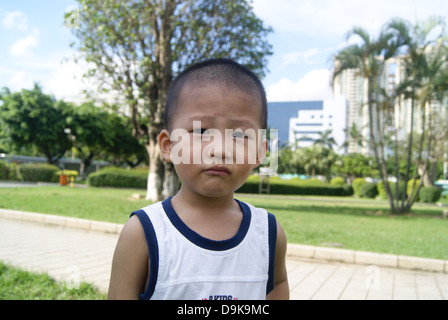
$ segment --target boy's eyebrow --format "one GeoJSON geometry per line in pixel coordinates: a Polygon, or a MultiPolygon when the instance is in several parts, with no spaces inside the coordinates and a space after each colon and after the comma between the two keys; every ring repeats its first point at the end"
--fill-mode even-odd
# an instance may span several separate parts
{"type": "Polygon", "coordinates": [[[251,127],[253,125],[252,121],[245,120],[239,119],[232,119],[230,122],[230,124],[234,127],[239,127],[237,126],[246,127],[251,127]]]}
{"type": "MultiPolygon", "coordinates": [[[[244,128],[253,127],[255,123],[252,123],[252,121],[248,119],[240,119],[236,118],[234,119],[230,119],[229,122],[230,127],[232,127],[228,129],[241,127],[244,128]]],[[[204,123],[207,124],[216,120],[216,116],[202,115],[195,115],[193,114],[189,119],[193,125],[193,121],[199,121],[204,123]]]]}

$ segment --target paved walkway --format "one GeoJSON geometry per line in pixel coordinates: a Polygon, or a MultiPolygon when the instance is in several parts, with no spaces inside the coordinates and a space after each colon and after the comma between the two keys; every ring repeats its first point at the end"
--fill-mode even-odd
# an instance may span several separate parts
{"type": "MultiPolygon", "coordinates": [[[[109,281],[112,256],[118,238],[118,234],[64,227],[39,223],[0,218],[0,260],[13,265],[22,267],[30,270],[46,272],[58,280],[63,281],[69,286],[75,286],[78,279],[93,283],[103,291],[107,291],[109,281]]],[[[448,273],[421,272],[391,268],[342,263],[331,263],[315,260],[308,260],[288,257],[287,262],[288,274],[291,293],[291,299],[351,299],[384,299],[388,300],[397,299],[410,299],[414,300],[431,299],[448,300],[448,273]]]]}

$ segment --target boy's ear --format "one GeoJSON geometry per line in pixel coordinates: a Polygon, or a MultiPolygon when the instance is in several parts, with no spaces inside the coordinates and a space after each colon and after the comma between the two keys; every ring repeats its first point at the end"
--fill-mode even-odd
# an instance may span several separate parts
{"type": "Polygon", "coordinates": [[[266,156],[268,148],[268,142],[266,139],[262,139],[264,140],[260,143],[257,154],[257,162],[255,167],[254,168],[254,169],[260,166],[263,162],[266,156]]]}
{"type": "Polygon", "coordinates": [[[165,161],[171,162],[171,150],[172,146],[170,138],[170,133],[165,129],[163,130],[162,130],[158,137],[158,143],[161,150],[162,157],[163,157],[165,161]]]}

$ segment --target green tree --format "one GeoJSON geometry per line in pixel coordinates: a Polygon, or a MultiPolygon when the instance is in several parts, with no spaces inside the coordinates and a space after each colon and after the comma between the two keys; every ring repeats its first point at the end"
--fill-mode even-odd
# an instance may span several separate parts
{"type": "MultiPolygon", "coordinates": [[[[391,191],[389,184],[388,158],[392,156],[394,160],[395,176],[398,180],[400,176],[399,159],[399,148],[405,144],[407,146],[405,156],[407,162],[404,178],[405,186],[411,178],[411,171],[414,162],[418,163],[413,168],[422,168],[422,176],[428,171],[434,143],[437,139],[435,133],[441,130],[434,130],[434,114],[431,110],[431,100],[436,96],[440,98],[440,91],[444,87],[441,72],[446,66],[446,39],[444,35],[443,23],[441,19],[431,19],[424,23],[411,24],[401,19],[392,19],[383,29],[378,38],[372,39],[366,31],[360,28],[354,28],[347,36],[357,36],[361,41],[357,44],[346,47],[335,56],[335,78],[347,69],[356,69],[367,85],[367,100],[363,104],[368,108],[369,120],[369,136],[370,148],[374,156],[389,202],[392,211],[399,213],[409,212],[415,200],[422,183],[423,178],[418,186],[415,182],[409,195],[398,192],[398,182],[395,192],[391,191]],[[381,77],[384,73],[385,62],[396,57],[404,60],[404,67],[398,71],[402,80],[395,88],[389,88],[382,84],[381,77]],[[402,101],[410,102],[410,125],[406,132],[400,128],[396,122],[398,110],[403,110],[402,101]],[[420,134],[417,149],[413,146],[416,132],[420,134]],[[418,113],[420,121],[416,123],[416,115],[418,113]]],[[[412,180],[417,181],[418,173],[415,169],[412,180]]]]}
{"type": "Polygon", "coordinates": [[[12,93],[8,88],[3,88],[0,94],[0,116],[2,123],[2,135],[6,137],[11,143],[15,149],[32,147],[36,148],[38,152],[46,157],[49,164],[56,164],[70,147],[70,143],[64,130],[66,127],[66,118],[69,108],[68,104],[43,93],[39,85],[35,84],[32,90],[27,90],[24,89],[19,92],[12,93]]]}
{"type": "MultiPolygon", "coordinates": [[[[398,48],[397,53],[404,55],[404,79],[397,88],[395,94],[400,104],[405,98],[411,101],[410,129],[408,134],[406,159],[407,163],[404,182],[413,181],[408,197],[403,193],[401,199],[397,199],[397,203],[405,213],[410,210],[424,182],[428,185],[432,184],[429,177],[433,175],[437,168],[437,159],[443,156],[443,146],[448,136],[445,129],[448,116],[445,111],[445,118],[442,113],[436,117],[431,108],[433,100],[438,100],[443,106],[447,91],[447,63],[448,55],[446,35],[444,31],[444,19],[435,17],[423,22],[419,22],[414,25],[402,19],[394,19],[386,26],[387,30],[392,36],[392,44],[398,48]],[[420,125],[414,121],[417,112],[421,118],[420,125]],[[418,175],[423,177],[417,185],[418,175]]],[[[398,157],[396,157],[396,168],[398,175],[398,157]]]]}
{"type": "Polygon", "coordinates": [[[94,66],[86,75],[100,79],[101,90],[115,91],[125,100],[133,134],[139,140],[143,140],[149,156],[150,166],[148,181],[147,199],[157,201],[175,192],[178,185],[173,165],[162,160],[156,138],[164,126],[163,121],[164,107],[169,87],[173,77],[176,73],[195,62],[205,58],[218,57],[233,58],[262,76],[266,73],[266,58],[272,54],[270,45],[266,39],[271,29],[264,26],[262,21],[255,16],[249,1],[243,0],[169,0],[145,1],[107,0],[103,1],[89,0],[79,0],[81,6],[79,29],[73,29],[78,41],[78,46],[84,60],[94,66]]]}
{"type": "MultiPolygon", "coordinates": [[[[338,76],[344,71],[350,69],[356,69],[361,77],[367,82],[367,101],[364,101],[364,106],[368,108],[369,120],[369,131],[370,147],[374,154],[381,177],[382,181],[387,181],[387,173],[384,152],[384,147],[382,137],[382,133],[379,129],[381,124],[381,120],[377,115],[377,102],[376,95],[378,91],[378,80],[384,68],[384,61],[392,57],[395,53],[395,47],[389,46],[389,41],[392,36],[383,32],[374,40],[364,28],[356,27],[347,33],[347,39],[355,37],[361,41],[357,44],[350,45],[339,52],[335,57],[335,63],[334,78],[338,76]]],[[[395,211],[395,206],[393,202],[389,185],[385,183],[386,192],[389,198],[389,202],[393,211],[395,211]]]]}
{"type": "Polygon", "coordinates": [[[72,111],[66,120],[67,122],[67,127],[66,132],[71,140],[77,155],[81,159],[80,176],[84,179],[86,179],[86,171],[93,161],[94,160],[105,155],[106,148],[113,143],[112,139],[114,133],[110,125],[108,112],[102,110],[91,102],[88,102],[76,107],[72,107],[72,111]]]}
{"type": "Polygon", "coordinates": [[[107,156],[110,162],[117,166],[121,166],[124,164],[132,168],[136,167],[142,163],[147,163],[148,155],[143,144],[138,141],[132,134],[132,130],[127,117],[120,116],[115,113],[109,113],[109,124],[111,127],[111,131],[113,134],[112,139],[112,143],[106,147],[107,156]]]}
{"type": "Polygon", "coordinates": [[[362,154],[354,153],[342,156],[340,162],[336,164],[335,168],[336,172],[345,176],[349,184],[356,178],[370,177],[374,177],[378,175],[378,172],[374,166],[375,160],[373,157],[366,156],[362,154]]]}
{"type": "Polygon", "coordinates": [[[347,138],[345,142],[341,145],[340,149],[348,149],[350,145],[353,145],[359,147],[364,147],[364,138],[361,132],[358,128],[354,122],[351,127],[344,130],[345,133],[347,138]]]}
{"type": "Polygon", "coordinates": [[[324,132],[320,132],[318,133],[319,137],[314,141],[314,145],[319,144],[327,148],[332,149],[333,149],[334,146],[337,146],[337,144],[335,140],[332,136],[332,130],[330,129],[324,132]]]}

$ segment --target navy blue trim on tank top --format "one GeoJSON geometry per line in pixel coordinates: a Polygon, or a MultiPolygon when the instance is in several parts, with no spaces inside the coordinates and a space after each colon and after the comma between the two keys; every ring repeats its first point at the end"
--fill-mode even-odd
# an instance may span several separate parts
{"type": "Polygon", "coordinates": [[[269,276],[267,285],[266,296],[274,289],[275,281],[275,255],[276,251],[277,229],[277,225],[275,215],[268,213],[268,221],[269,243],[269,268],[268,272],[269,276]]]}
{"type": "Polygon", "coordinates": [[[148,216],[144,210],[140,210],[133,212],[130,216],[136,215],[139,219],[143,227],[148,248],[149,252],[149,258],[150,262],[149,271],[150,272],[148,286],[144,292],[140,294],[140,300],[149,300],[152,296],[154,292],[157,281],[158,272],[159,264],[159,254],[157,238],[155,232],[153,225],[151,221],[148,216]]]}
{"type": "Polygon", "coordinates": [[[204,249],[216,251],[224,251],[232,249],[241,243],[244,239],[248,231],[251,219],[251,213],[250,208],[246,204],[235,199],[239,205],[243,213],[243,218],[239,229],[236,235],[229,239],[221,241],[216,241],[203,237],[188,227],[180,218],[171,204],[171,197],[162,202],[163,207],[169,219],[175,228],[186,238],[191,242],[204,249]]]}

